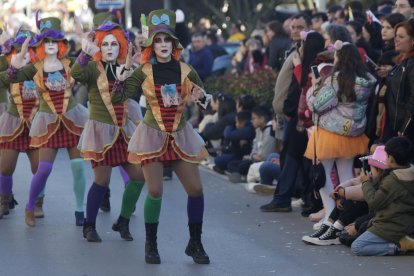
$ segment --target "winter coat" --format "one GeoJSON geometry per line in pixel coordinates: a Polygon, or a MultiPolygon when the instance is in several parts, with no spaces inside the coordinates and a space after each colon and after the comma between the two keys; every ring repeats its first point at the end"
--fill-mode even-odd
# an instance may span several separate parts
{"type": "Polygon", "coordinates": [[[371,93],[371,89],[376,82],[375,78],[370,75],[369,79],[358,77],[356,78],[354,88],[356,96],[356,100],[353,102],[347,102],[339,100],[337,93],[339,88],[337,80],[338,72],[336,72],[332,77],[328,77],[322,85],[313,91],[309,89],[308,105],[312,107],[312,111],[319,116],[318,126],[333,133],[346,136],[359,136],[364,133],[367,121],[366,114],[366,110],[371,93]]]}
{"type": "Polygon", "coordinates": [[[373,183],[369,181],[363,183],[362,188],[366,202],[368,203],[369,208],[375,212],[375,216],[368,230],[378,236],[390,242],[397,243],[403,237],[408,234],[413,232],[414,228],[414,165],[409,167],[392,170],[389,174],[384,177],[380,183],[378,191],[375,187],[373,183]]]}

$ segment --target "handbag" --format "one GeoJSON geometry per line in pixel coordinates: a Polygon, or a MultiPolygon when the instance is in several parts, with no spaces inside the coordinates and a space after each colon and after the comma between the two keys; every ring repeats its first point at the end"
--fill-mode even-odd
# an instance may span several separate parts
{"type": "Polygon", "coordinates": [[[317,160],[316,151],[316,143],[318,124],[319,117],[318,115],[316,125],[314,143],[314,153],[312,165],[310,169],[310,176],[311,184],[312,184],[315,191],[318,191],[325,186],[326,178],[325,171],[323,166],[321,162],[317,160]]]}

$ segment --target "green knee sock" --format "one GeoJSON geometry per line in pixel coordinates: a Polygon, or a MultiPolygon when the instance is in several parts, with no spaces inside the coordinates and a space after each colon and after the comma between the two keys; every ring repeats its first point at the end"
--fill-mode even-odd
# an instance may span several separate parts
{"type": "Polygon", "coordinates": [[[123,194],[122,204],[121,211],[121,215],[123,218],[130,219],[140,195],[145,182],[142,180],[129,180],[123,194]]]}
{"type": "Polygon", "coordinates": [[[85,181],[84,160],[81,158],[78,158],[70,160],[73,177],[73,190],[75,195],[76,203],[76,207],[75,211],[79,212],[83,212],[83,205],[84,201],[85,189],[86,184],[85,181]]]}
{"type": "Polygon", "coordinates": [[[144,210],[144,217],[145,223],[156,223],[159,221],[160,213],[161,209],[162,197],[158,198],[154,198],[149,195],[147,195],[147,197],[145,201],[144,210]]]}

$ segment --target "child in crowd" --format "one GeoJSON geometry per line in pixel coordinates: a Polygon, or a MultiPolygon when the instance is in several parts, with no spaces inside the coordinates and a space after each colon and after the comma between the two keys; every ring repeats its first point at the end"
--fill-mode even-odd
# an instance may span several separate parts
{"type": "MultiPolygon", "coordinates": [[[[358,217],[366,215],[368,212],[368,207],[364,199],[359,178],[355,178],[344,182],[336,188],[334,192],[330,194],[330,197],[335,200],[336,206],[330,215],[328,221],[323,223],[319,229],[314,233],[308,236],[303,236],[302,240],[307,243],[317,245],[331,245],[340,244],[340,235],[344,227],[355,221],[358,217]]],[[[384,146],[377,146],[374,152],[374,154],[365,158],[370,166],[371,170],[370,170],[373,183],[377,186],[384,176],[385,171],[388,169],[387,162],[387,156],[384,146]]]]}
{"type": "Polygon", "coordinates": [[[387,142],[385,146],[385,151],[387,154],[387,165],[389,170],[379,184],[379,189],[375,189],[374,184],[373,177],[366,174],[361,174],[360,178],[365,199],[370,207],[375,213],[375,217],[371,221],[368,230],[356,239],[352,244],[352,250],[356,255],[363,256],[373,256],[396,255],[409,251],[414,250],[414,239],[406,235],[412,233],[414,228],[414,166],[410,164],[412,154],[413,146],[409,139],[405,137],[394,137],[387,142]]]}
{"type": "Polygon", "coordinates": [[[224,139],[225,139],[222,152],[223,154],[214,158],[215,166],[212,168],[217,172],[223,174],[227,167],[228,163],[234,160],[242,160],[244,155],[249,155],[252,149],[252,142],[255,137],[255,130],[251,122],[251,113],[247,111],[242,111],[236,114],[236,121],[235,125],[229,125],[225,128],[224,133],[224,139]]]}
{"type": "Polygon", "coordinates": [[[272,123],[270,119],[271,119],[271,114],[268,108],[264,106],[258,106],[253,109],[252,114],[252,126],[256,129],[256,133],[255,137],[253,141],[253,148],[249,159],[239,161],[239,160],[230,162],[228,165],[228,170],[231,174],[229,177],[231,181],[236,183],[243,181],[248,172],[249,168],[252,163],[257,162],[264,161],[267,156],[271,153],[275,151],[275,138],[271,134],[272,129],[271,127],[272,123]]]}

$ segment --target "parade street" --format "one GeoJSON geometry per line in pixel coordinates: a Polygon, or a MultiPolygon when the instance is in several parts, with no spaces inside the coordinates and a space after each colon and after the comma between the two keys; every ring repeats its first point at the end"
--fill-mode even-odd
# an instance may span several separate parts
{"type": "MultiPolygon", "coordinates": [[[[89,243],[82,236],[82,227],[75,227],[74,206],[74,198],[72,190],[72,177],[67,153],[61,149],[54,164],[54,169],[47,183],[44,208],[45,218],[36,220],[37,225],[33,229],[24,224],[24,207],[28,197],[31,175],[28,161],[24,155],[20,156],[14,177],[14,193],[19,205],[0,221],[0,275],[101,275],[302,275],[412,275],[414,264],[410,257],[355,257],[349,248],[341,245],[320,247],[307,245],[301,241],[302,235],[312,233],[312,225],[307,219],[300,216],[300,210],[296,209],[291,213],[261,213],[258,207],[270,201],[270,197],[247,193],[241,185],[228,182],[225,178],[201,167],[201,177],[204,185],[205,205],[203,243],[211,261],[211,265],[196,265],[184,252],[188,239],[186,206],[187,200],[186,195],[176,176],[172,180],[164,182],[164,194],[158,236],[158,247],[161,258],[161,265],[146,264],[144,260],[144,249],[145,235],[143,217],[143,204],[146,194],[145,187],[130,223],[131,233],[135,240],[131,242],[123,241],[117,232],[111,230],[112,223],[116,221],[120,210],[123,185],[118,169],[114,169],[111,184],[111,199],[112,209],[110,213],[99,213],[97,221],[97,230],[102,239],[102,243],[89,243]]],[[[89,163],[86,163],[86,177],[88,186],[92,183],[93,177],[89,163]]]]}

